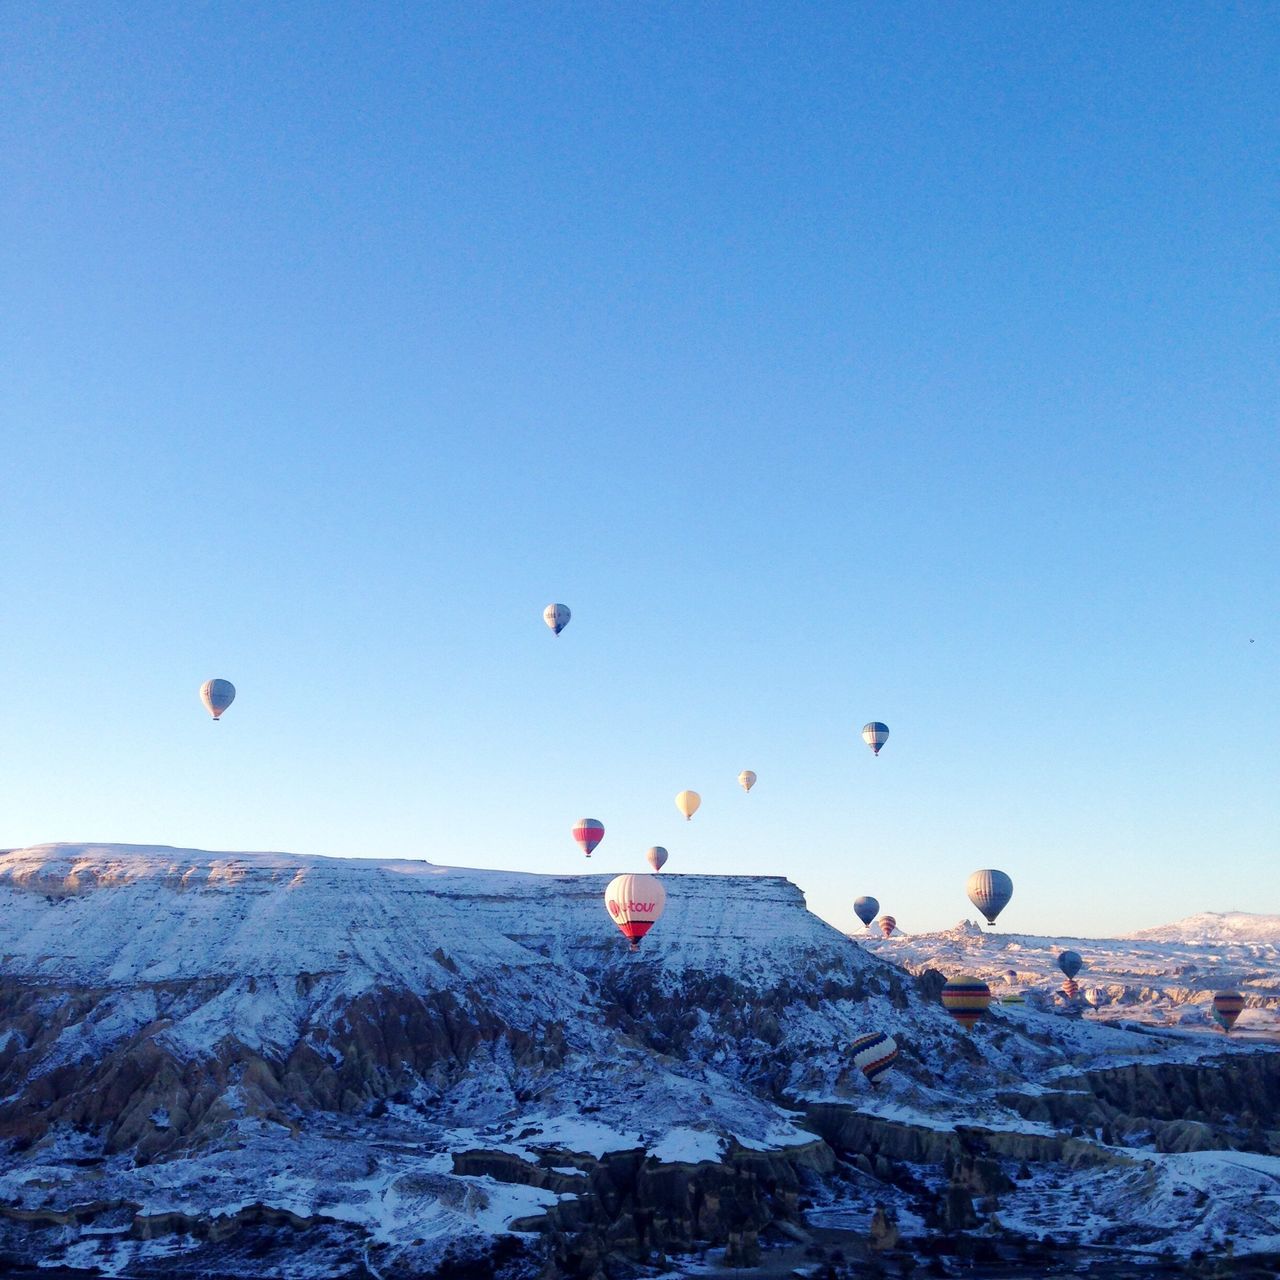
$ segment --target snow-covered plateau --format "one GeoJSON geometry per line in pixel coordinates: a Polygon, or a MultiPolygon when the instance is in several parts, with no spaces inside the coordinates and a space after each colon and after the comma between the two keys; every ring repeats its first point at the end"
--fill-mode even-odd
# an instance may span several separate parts
{"type": "Polygon", "coordinates": [[[936,936],[848,938],[807,911],[802,893],[784,878],[667,876],[667,913],[633,955],[601,905],[608,874],[560,877],[459,869],[425,863],[63,843],[0,854],[0,1267],[76,1268],[89,1275],[263,1277],[610,1276],[710,1274],[724,1264],[775,1275],[793,1252],[801,1269],[871,1266],[906,1275],[927,1254],[934,1275],[987,1260],[1030,1276],[1123,1256],[1132,1268],[1165,1255],[1222,1269],[1280,1251],[1280,1073],[1276,918],[1212,916],[1110,942],[986,934],[968,925],[936,936]],[[942,979],[963,971],[988,976],[1000,1002],[967,1034],[938,1005],[942,979]],[[852,1039],[888,1030],[901,1048],[895,1068],[872,1086],[849,1062],[852,1039]],[[1108,992],[1093,1010],[1053,999],[1055,956],[1069,945],[1087,959],[1079,984],[1108,992]],[[1230,982],[1248,997],[1237,1031],[1227,1038],[1206,1017],[1214,987],[1230,982]],[[838,1242],[844,1263],[822,1258],[838,1242]]]}

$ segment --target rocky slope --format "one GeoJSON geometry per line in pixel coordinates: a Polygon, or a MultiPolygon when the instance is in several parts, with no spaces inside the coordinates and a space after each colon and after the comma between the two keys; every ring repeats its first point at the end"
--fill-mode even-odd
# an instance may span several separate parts
{"type": "MultiPolygon", "coordinates": [[[[822,1214],[889,1212],[897,1236],[991,1226],[995,1199],[1032,1235],[1033,1166],[1081,1173],[1123,1164],[1138,1194],[1175,1194],[1176,1159],[1240,1159],[1226,1196],[1208,1193],[1199,1214],[1170,1214],[1166,1232],[1267,1245],[1275,1206],[1255,1183],[1280,1177],[1273,1117],[1280,1109],[1276,1055],[1210,1038],[1090,1025],[1029,1005],[996,1012],[974,1036],[960,1031],[937,1005],[937,973],[913,974],[821,923],[784,879],[669,876],[667,915],[632,956],[601,906],[607,876],[547,877],[446,868],[424,863],[61,844],[0,855],[0,1254],[117,1274],[444,1275],[483,1264],[495,1274],[614,1275],[714,1246],[747,1263],[772,1239],[804,1237],[822,1214]],[[904,1052],[876,1090],[848,1065],[849,1041],[878,1028],[893,1031],[904,1052]]],[[[1106,1230],[1125,1228],[1123,1204],[1106,1230]]]]}

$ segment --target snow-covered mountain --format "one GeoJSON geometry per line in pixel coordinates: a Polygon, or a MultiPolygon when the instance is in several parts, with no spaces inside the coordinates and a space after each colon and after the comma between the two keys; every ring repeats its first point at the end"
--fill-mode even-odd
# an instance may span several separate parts
{"type": "Polygon", "coordinates": [[[547,877],[388,861],[114,846],[50,845],[0,854],[0,1187],[0,1261],[57,1263],[121,1275],[436,1275],[438,1268],[484,1266],[489,1274],[608,1275],[643,1258],[689,1257],[710,1243],[748,1262],[758,1246],[824,1230],[884,1203],[905,1233],[952,1232],[1000,1219],[1033,1236],[1045,1203],[1061,1207],[1054,1235],[1105,1235],[1145,1248],[1172,1232],[1199,1243],[1234,1228],[1239,1247],[1280,1247],[1276,1208],[1258,1188],[1280,1171],[1263,1119],[1280,1106],[1278,1055],[1195,1027],[1175,1034],[1073,1018],[1035,1000],[995,1008],[970,1036],[939,1007],[937,969],[973,968],[991,936],[959,929],[937,941],[849,939],[810,914],[798,888],[779,878],[669,876],[667,913],[633,956],[602,907],[607,875],[547,877]],[[1173,1197],[1212,1154],[1237,1170],[1191,1214],[1174,1198],[1146,1235],[1133,1229],[1134,1198],[1173,1197]],[[1116,1171],[1116,1186],[1131,1186],[1108,1220],[1077,1221],[1067,1169],[1116,1171]],[[882,1029],[895,1036],[902,1054],[875,1088],[851,1065],[850,1042],[882,1029]],[[1179,1091],[1195,1087],[1195,1115],[1179,1110],[1179,1091]]]}
{"type": "Polygon", "coordinates": [[[1206,912],[1193,915],[1171,924],[1139,931],[1125,937],[1163,941],[1177,941],[1207,945],[1231,942],[1268,944],[1280,946],[1280,916],[1245,912],[1206,912]]]}

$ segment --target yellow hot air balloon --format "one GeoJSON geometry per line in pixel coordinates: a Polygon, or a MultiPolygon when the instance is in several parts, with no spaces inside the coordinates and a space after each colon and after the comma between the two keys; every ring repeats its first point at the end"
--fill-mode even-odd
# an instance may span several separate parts
{"type": "Polygon", "coordinates": [[[699,794],[691,790],[683,790],[675,798],[675,803],[678,810],[685,816],[686,820],[690,820],[700,806],[701,799],[699,794]]]}

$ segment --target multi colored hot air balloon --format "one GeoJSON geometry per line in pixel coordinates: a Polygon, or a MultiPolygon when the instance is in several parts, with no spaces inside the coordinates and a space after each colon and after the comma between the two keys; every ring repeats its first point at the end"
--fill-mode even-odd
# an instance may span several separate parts
{"type": "Polygon", "coordinates": [[[606,910],[630,943],[630,951],[636,951],[640,941],[661,916],[665,907],[665,890],[661,882],[652,876],[625,874],[615,877],[609,884],[604,894],[606,910]]]}
{"type": "Polygon", "coordinates": [[[543,612],[543,618],[549,628],[558,636],[571,620],[571,612],[568,606],[561,603],[547,604],[543,612]]]}
{"type": "Polygon", "coordinates": [[[1091,1008],[1098,1009],[1110,1003],[1110,995],[1105,989],[1095,986],[1086,988],[1083,992],[1083,999],[1091,1008]]]}
{"type": "Polygon", "coordinates": [[[1079,991],[1078,985],[1074,978],[1067,978],[1063,983],[1061,987],[1062,992],[1069,1002],[1075,1003],[1078,999],[1079,991]]]}
{"type": "Polygon", "coordinates": [[[944,986],[941,995],[942,1004],[955,1020],[970,1031],[991,1004],[991,994],[989,986],[979,978],[968,974],[948,981],[944,986]]]}
{"type": "Polygon", "coordinates": [[[853,907],[854,913],[865,926],[869,926],[875,918],[879,911],[879,901],[872,896],[861,896],[855,900],[853,907]]]}
{"type": "Polygon", "coordinates": [[[701,802],[700,795],[692,790],[683,790],[675,798],[675,805],[688,821],[698,809],[701,802]]]}
{"type": "Polygon", "coordinates": [[[603,840],[605,833],[604,825],[600,821],[590,818],[584,818],[577,821],[572,828],[573,837],[583,850],[586,856],[590,857],[592,852],[603,840]]]}
{"type": "Polygon", "coordinates": [[[755,772],[750,770],[743,770],[738,777],[738,781],[745,792],[749,792],[757,780],[757,776],[755,772]]]}
{"type": "Polygon", "coordinates": [[[877,1032],[857,1038],[850,1046],[853,1064],[864,1073],[869,1081],[874,1085],[877,1079],[891,1067],[898,1055],[898,1047],[893,1037],[883,1032],[877,1032]]]}
{"type": "Polygon", "coordinates": [[[1012,985],[1018,981],[1019,976],[1017,970],[1010,968],[1003,972],[1002,976],[1007,984],[1012,985]]]}
{"type": "Polygon", "coordinates": [[[1212,1005],[1212,1016],[1229,1035],[1245,1004],[1244,998],[1239,992],[1231,990],[1221,990],[1214,995],[1212,1005]]]}
{"type": "Polygon", "coordinates": [[[230,681],[218,677],[207,681],[201,686],[200,695],[202,701],[214,720],[218,721],[222,713],[231,705],[236,695],[235,688],[230,681]]]}
{"type": "Polygon", "coordinates": [[[873,755],[877,756],[889,736],[889,728],[880,721],[867,723],[862,729],[862,738],[873,751],[873,755]]]}
{"type": "Polygon", "coordinates": [[[989,925],[994,925],[996,918],[1011,898],[1013,890],[1012,880],[1005,872],[992,869],[976,870],[969,878],[966,887],[968,898],[983,914],[989,925]]]}
{"type": "Polygon", "coordinates": [[[879,922],[883,935],[886,939],[891,937],[896,927],[896,919],[888,914],[881,917],[879,922]]]}
{"type": "Polygon", "coordinates": [[[1072,950],[1064,950],[1057,958],[1057,965],[1067,978],[1075,978],[1083,966],[1083,960],[1079,953],[1072,950]]]}
{"type": "Polygon", "coordinates": [[[656,846],[650,848],[646,853],[646,859],[651,867],[655,872],[659,872],[668,860],[668,852],[665,848],[656,846]]]}

